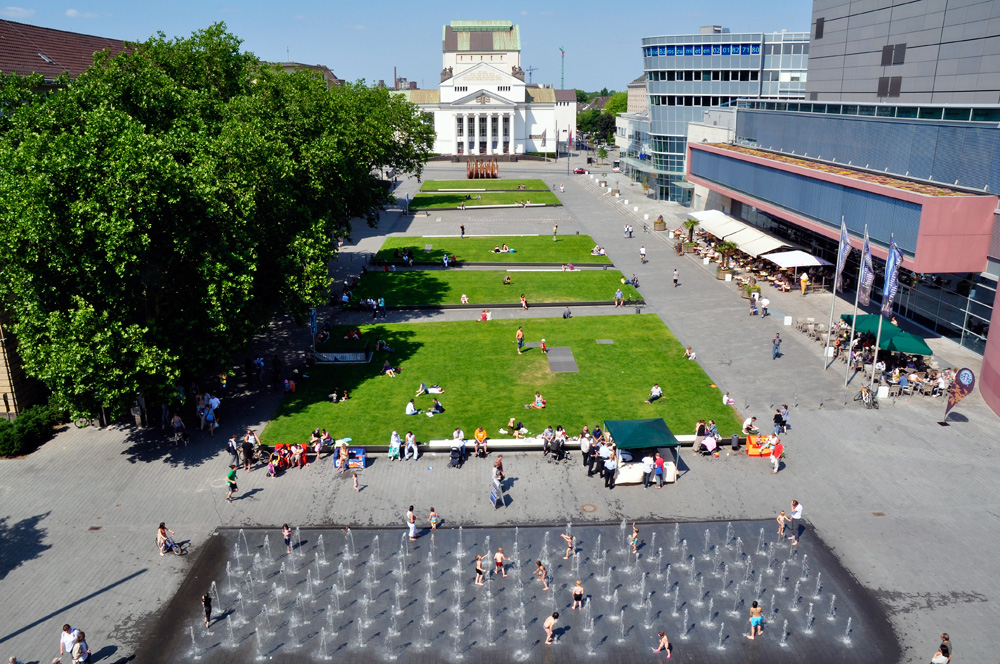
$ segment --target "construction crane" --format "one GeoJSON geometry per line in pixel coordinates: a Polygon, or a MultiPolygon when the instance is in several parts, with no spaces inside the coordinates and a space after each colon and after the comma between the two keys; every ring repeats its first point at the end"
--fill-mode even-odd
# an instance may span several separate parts
{"type": "Polygon", "coordinates": [[[537,70],[539,69],[535,67],[527,67],[523,70],[528,73],[528,79],[529,77],[528,83],[530,84],[532,81],[532,73],[537,70]]]}
{"type": "Polygon", "coordinates": [[[565,67],[565,50],[561,47],[559,49],[561,53],[561,76],[560,89],[565,89],[564,81],[565,67]]]}

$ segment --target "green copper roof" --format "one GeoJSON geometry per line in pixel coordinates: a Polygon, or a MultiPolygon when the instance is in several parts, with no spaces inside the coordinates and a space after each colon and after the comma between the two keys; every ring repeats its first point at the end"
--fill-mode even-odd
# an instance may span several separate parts
{"type": "Polygon", "coordinates": [[[454,52],[515,51],[520,51],[519,26],[515,25],[510,21],[454,21],[443,27],[442,39],[444,52],[454,52]]]}

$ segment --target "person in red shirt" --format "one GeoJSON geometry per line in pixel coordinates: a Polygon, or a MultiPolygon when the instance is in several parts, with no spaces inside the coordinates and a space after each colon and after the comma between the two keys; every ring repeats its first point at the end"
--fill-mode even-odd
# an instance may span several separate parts
{"type": "Polygon", "coordinates": [[[545,339],[543,338],[540,343],[540,349],[543,354],[546,354],[548,349],[547,348],[545,339]]]}
{"type": "Polygon", "coordinates": [[[657,486],[658,489],[662,488],[665,471],[665,462],[661,455],[657,451],[654,461],[654,474],[657,486]]]}
{"type": "Polygon", "coordinates": [[[772,466],[772,474],[776,474],[778,471],[780,463],[780,459],[783,452],[783,446],[780,440],[775,436],[775,443],[772,449],[770,458],[772,466]]]}

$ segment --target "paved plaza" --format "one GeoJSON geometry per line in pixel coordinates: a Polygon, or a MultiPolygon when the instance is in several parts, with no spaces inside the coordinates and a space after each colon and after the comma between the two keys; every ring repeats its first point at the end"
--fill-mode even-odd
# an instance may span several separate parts
{"type": "MultiPolygon", "coordinates": [[[[226,437],[246,426],[263,427],[281,399],[265,387],[234,383],[219,412],[221,428],[214,437],[195,431],[189,446],[174,449],[159,428],[66,429],[28,458],[0,461],[0,594],[5,610],[0,625],[1,656],[48,664],[58,652],[59,627],[65,622],[85,630],[97,662],[143,661],[135,655],[154,645],[186,662],[192,639],[173,632],[164,643],[154,635],[172,601],[195,618],[205,582],[225,577],[206,554],[240,528],[255,529],[251,546],[260,546],[262,533],[278,548],[281,523],[338,534],[345,524],[386,533],[383,554],[389,566],[399,546],[406,506],[413,503],[423,520],[432,505],[443,516],[448,539],[459,525],[484,535],[535,526],[597,526],[608,540],[622,519],[659,523],[658,545],[667,554],[672,521],[702,533],[704,522],[771,520],[795,498],[802,503],[808,527],[800,555],[824,544],[834,567],[865,589],[888,620],[902,650],[898,662],[929,661],[942,631],[951,633],[958,661],[991,661],[1000,643],[994,629],[1000,592],[991,581],[998,575],[995,482],[1000,460],[994,441],[997,419],[976,393],[961,403],[943,428],[943,400],[919,397],[888,400],[874,413],[850,401],[858,386],[845,387],[842,363],[824,372],[820,346],[782,323],[784,315],[827,318],[831,295],[770,294],[772,318],[751,318],[736,289],[690,257],[677,257],[664,237],[641,233],[643,215],[673,217],[681,208],[641,199],[641,188],[622,186],[640,209],[638,214],[599,190],[587,176],[567,175],[565,162],[502,164],[502,173],[565,184],[564,207],[505,211],[441,211],[411,218],[388,212],[377,230],[360,225],[332,269],[334,276],[354,274],[387,234],[457,235],[463,223],[467,234],[546,234],[558,222],[560,235],[582,232],[595,237],[623,273],[638,275],[647,311],[658,314],[684,345],[692,345],[711,380],[736,399],[739,411],[768,422],[775,406],[789,404],[791,429],[784,439],[788,456],[781,472],[772,476],[768,462],[736,454],[706,460],[682,449],[678,483],[660,490],[621,486],[610,492],[573,462],[551,464],[530,453],[505,454],[508,506],[497,510],[489,503],[490,462],[472,459],[461,470],[449,469],[444,455],[426,455],[416,462],[387,463],[379,458],[360,474],[360,492],[326,460],[267,480],[262,469],[240,474],[239,499],[225,503],[226,437]],[[156,524],[164,520],[190,548],[187,557],[158,556],[153,540],[156,524]],[[780,359],[771,360],[770,341],[776,331],[785,339],[780,359]],[[625,222],[637,227],[635,239],[622,237],[625,222]],[[641,265],[637,248],[643,243],[650,261],[641,265]],[[674,289],[669,275],[680,270],[680,286],[674,289]]],[[[681,624],[672,615],[648,629],[641,611],[632,619],[627,638],[640,646],[653,645],[657,628],[667,631],[680,662],[712,650],[720,631],[680,638],[681,624]]],[[[278,319],[253,351],[290,355],[308,343],[308,331],[278,319]]],[[[818,660],[809,649],[781,648],[779,661],[884,662],[874,655],[892,651],[891,639],[874,647],[844,650],[842,659],[818,660]]],[[[979,370],[980,359],[948,341],[930,339],[940,361],[979,370]]],[[[470,319],[475,311],[390,311],[387,322],[470,319]]],[[[563,308],[495,309],[494,318],[559,317],[563,308]]],[[[586,653],[586,634],[570,628],[561,634],[559,648],[586,653]]],[[[729,653],[746,652],[734,618],[726,617],[729,653]]],[[[434,163],[425,178],[457,177],[465,166],[434,163]]],[[[771,628],[760,645],[771,654],[782,629],[771,628]]],[[[613,307],[574,310],[574,316],[615,313],[613,307]]],[[[394,596],[372,599],[380,613],[391,609],[394,596]]],[[[416,192],[416,180],[406,180],[396,192],[399,197],[416,192]]],[[[649,381],[670,390],[669,376],[649,376],[649,381]]],[[[327,580],[338,551],[328,551],[327,580]]],[[[837,301],[837,315],[850,309],[845,301],[837,301]]],[[[348,646],[343,652],[349,661],[358,654],[348,646]]],[[[716,524],[713,543],[723,539],[716,524]]],[[[497,627],[510,628],[505,615],[497,627]]]]}

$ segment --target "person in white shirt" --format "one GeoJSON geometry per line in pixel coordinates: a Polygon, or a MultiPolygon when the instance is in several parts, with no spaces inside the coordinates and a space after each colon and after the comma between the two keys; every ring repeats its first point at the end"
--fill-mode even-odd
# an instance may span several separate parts
{"type": "Polygon", "coordinates": [[[417,415],[420,411],[416,409],[414,399],[412,399],[406,404],[405,415],[417,415]]]}
{"type": "Polygon", "coordinates": [[[722,398],[722,404],[725,406],[730,406],[735,405],[735,400],[731,398],[728,392],[725,392],[722,398]]]}
{"type": "Polygon", "coordinates": [[[769,306],[770,302],[768,298],[765,296],[759,301],[759,305],[761,309],[761,319],[769,315],[767,310],[769,306]]]}
{"type": "Polygon", "coordinates": [[[759,432],[755,425],[756,417],[749,417],[743,421],[742,431],[745,435],[754,434],[758,434],[759,432]]]}
{"type": "Polygon", "coordinates": [[[653,474],[655,467],[655,463],[653,457],[647,453],[641,461],[642,467],[644,488],[648,488],[652,480],[653,482],[653,474]]]}
{"type": "Polygon", "coordinates": [[[796,500],[791,500],[791,508],[792,508],[790,517],[791,521],[793,535],[787,538],[787,539],[792,541],[792,545],[794,546],[798,545],[798,541],[804,530],[804,526],[802,524],[802,505],[796,500]]]}
{"type": "Polygon", "coordinates": [[[464,432],[460,428],[456,428],[453,434],[453,441],[454,439],[453,447],[457,447],[459,448],[464,459],[466,453],[465,438],[464,432]]]}
{"type": "Polygon", "coordinates": [[[650,396],[645,402],[646,404],[650,404],[656,400],[662,398],[662,390],[658,384],[654,384],[650,392],[650,396]]]}
{"type": "Polygon", "coordinates": [[[405,437],[405,459],[409,460],[412,449],[413,460],[419,459],[419,454],[415,436],[412,431],[408,431],[405,437]]]}
{"type": "Polygon", "coordinates": [[[63,624],[60,636],[60,656],[71,653],[73,646],[76,642],[79,631],[68,624],[63,624]]]}

